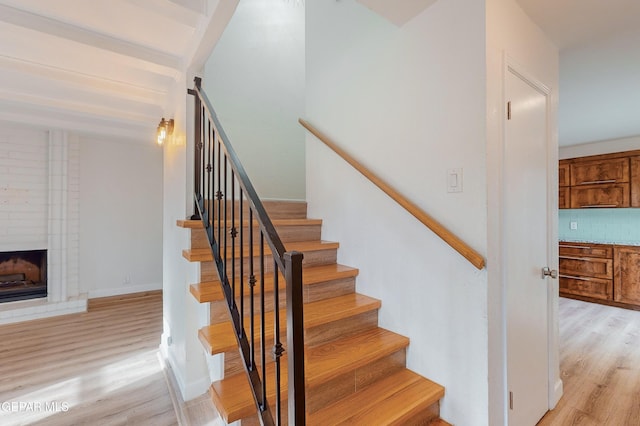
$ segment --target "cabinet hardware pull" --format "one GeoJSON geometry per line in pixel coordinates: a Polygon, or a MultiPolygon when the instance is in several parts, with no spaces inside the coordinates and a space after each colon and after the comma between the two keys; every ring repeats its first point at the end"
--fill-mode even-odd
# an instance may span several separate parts
{"type": "Polygon", "coordinates": [[[564,248],[573,248],[580,249],[591,250],[592,248],[593,247],[585,246],[567,245],[559,245],[559,247],[564,248]]]}
{"type": "Polygon", "coordinates": [[[614,183],[618,180],[614,179],[610,179],[608,180],[602,180],[592,181],[582,182],[577,185],[601,184],[606,183],[614,183]]]}
{"type": "Polygon", "coordinates": [[[589,278],[581,277],[568,275],[562,274],[558,275],[562,278],[566,278],[579,280],[586,281],[593,281],[589,278]]]}
{"type": "Polygon", "coordinates": [[[607,207],[611,207],[611,208],[619,206],[616,204],[599,204],[597,205],[582,205],[579,207],[584,208],[588,208],[607,207]]]}

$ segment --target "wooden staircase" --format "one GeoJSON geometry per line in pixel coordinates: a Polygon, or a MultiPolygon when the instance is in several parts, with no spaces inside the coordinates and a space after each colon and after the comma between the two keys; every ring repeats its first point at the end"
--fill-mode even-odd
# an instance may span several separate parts
{"type": "MultiPolygon", "coordinates": [[[[307,424],[324,426],[342,424],[369,425],[448,425],[439,416],[439,401],[445,395],[443,387],[406,369],[405,351],[409,344],[408,338],[378,327],[378,311],[381,301],[354,292],[357,269],[336,263],[338,243],[320,240],[322,220],[306,219],[306,203],[266,201],[265,206],[287,250],[296,250],[304,253],[303,269],[307,424]]],[[[191,293],[200,303],[210,303],[210,325],[199,330],[199,338],[210,355],[224,353],[226,378],[213,383],[210,389],[212,399],[223,419],[228,423],[241,420],[242,425],[259,424],[255,406],[241,362],[224,298],[200,221],[178,221],[178,226],[191,229],[191,247],[183,251],[183,256],[191,262],[201,262],[201,281],[190,286],[191,293]]],[[[273,314],[266,318],[269,340],[273,335],[273,314]]],[[[274,279],[269,277],[265,282],[265,293],[273,291],[274,279]]],[[[287,366],[285,353],[282,376],[283,383],[287,380],[287,366]]],[[[267,387],[268,400],[274,401],[275,389],[267,387]]],[[[267,361],[266,373],[272,376],[274,363],[267,361]]],[[[284,289],[285,279],[278,279],[279,287],[284,289]]],[[[247,246],[236,249],[248,251],[247,246]]]]}

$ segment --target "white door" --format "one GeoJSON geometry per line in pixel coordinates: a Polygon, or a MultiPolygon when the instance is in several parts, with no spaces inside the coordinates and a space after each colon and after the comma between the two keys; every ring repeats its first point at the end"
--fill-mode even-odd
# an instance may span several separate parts
{"type": "Polygon", "coordinates": [[[548,330],[547,279],[541,278],[541,268],[547,266],[548,252],[548,215],[547,106],[548,96],[509,68],[506,77],[506,97],[509,102],[506,122],[504,156],[504,233],[505,263],[507,351],[508,418],[510,426],[533,426],[548,410],[548,330]]]}

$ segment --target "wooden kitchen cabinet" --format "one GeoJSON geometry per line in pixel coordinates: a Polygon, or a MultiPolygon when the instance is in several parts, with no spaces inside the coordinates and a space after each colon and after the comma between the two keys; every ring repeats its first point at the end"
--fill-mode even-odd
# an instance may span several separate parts
{"type": "Polygon", "coordinates": [[[560,187],[566,187],[570,186],[570,165],[568,162],[560,160],[559,165],[559,172],[558,176],[559,184],[560,187]]]}
{"type": "Polygon", "coordinates": [[[611,208],[630,207],[630,190],[629,183],[617,183],[615,184],[601,184],[574,186],[570,187],[570,204],[572,209],[585,208],[611,208]]]}
{"type": "Polygon", "coordinates": [[[564,297],[570,297],[632,309],[640,310],[640,246],[627,246],[570,242],[559,242],[559,285],[560,295],[564,297]]]}
{"type": "Polygon", "coordinates": [[[582,243],[559,243],[559,281],[560,295],[569,297],[576,296],[609,301],[613,300],[613,247],[609,245],[582,243]]]}
{"type": "Polygon", "coordinates": [[[640,156],[634,156],[630,158],[631,190],[631,207],[640,207],[640,156]]]}
{"type": "Polygon", "coordinates": [[[565,161],[559,161],[559,171],[558,175],[559,179],[559,198],[558,203],[560,209],[566,209],[571,208],[570,199],[570,164],[565,161]]]}
{"type": "Polygon", "coordinates": [[[630,246],[614,246],[614,300],[617,302],[636,305],[640,305],[640,247],[630,246]]]}
{"type": "Polygon", "coordinates": [[[579,162],[571,164],[570,173],[570,178],[571,186],[605,184],[611,184],[628,183],[630,175],[629,173],[630,167],[629,158],[628,157],[618,158],[579,162]]]}

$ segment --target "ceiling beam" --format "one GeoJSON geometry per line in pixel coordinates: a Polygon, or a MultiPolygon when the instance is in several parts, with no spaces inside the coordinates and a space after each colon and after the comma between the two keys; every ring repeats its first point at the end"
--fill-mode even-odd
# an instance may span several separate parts
{"type": "Polygon", "coordinates": [[[83,28],[44,16],[5,5],[0,5],[0,21],[71,41],[123,55],[143,60],[147,62],[177,70],[182,70],[182,61],[180,57],[144,46],[139,45],[100,33],[83,28]]]}

